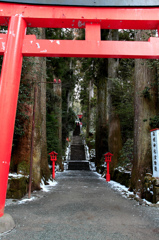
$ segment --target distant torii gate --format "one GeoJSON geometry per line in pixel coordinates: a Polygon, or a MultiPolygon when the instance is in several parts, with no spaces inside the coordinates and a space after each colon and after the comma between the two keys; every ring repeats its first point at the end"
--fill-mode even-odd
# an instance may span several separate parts
{"type": "MultiPolygon", "coordinates": [[[[157,4],[158,0],[153,1],[149,0],[149,7],[145,7],[136,3],[136,7],[128,7],[131,5],[113,5],[119,7],[107,7],[111,5],[95,7],[95,3],[99,1],[94,1],[94,7],[89,7],[87,3],[85,7],[77,6],[58,6],[55,4],[52,6],[44,3],[57,2],[59,1],[37,0],[33,1],[29,0],[24,0],[25,3],[46,4],[44,5],[33,5],[9,3],[0,3],[0,26],[8,26],[8,34],[0,34],[0,55],[4,55],[0,83],[0,217],[3,216],[6,196],[13,135],[20,80],[23,56],[54,57],[83,57],[106,58],[140,58],[159,59],[159,38],[155,37],[151,37],[148,42],[144,41],[137,42],[131,41],[101,41],[100,29],[155,29],[159,30],[159,8],[157,4]],[[85,28],[85,40],[39,40],[33,35],[26,35],[26,27],[59,28],[85,28]],[[153,7],[152,1],[156,3],[153,7]]],[[[143,0],[133,0],[137,3],[146,2],[143,0]]],[[[112,0],[111,3],[120,2],[125,2],[124,0],[118,1],[112,0]]],[[[11,1],[7,0],[3,2],[21,2],[19,1],[11,1]]],[[[129,3],[129,0],[125,1],[129,3]]]]}

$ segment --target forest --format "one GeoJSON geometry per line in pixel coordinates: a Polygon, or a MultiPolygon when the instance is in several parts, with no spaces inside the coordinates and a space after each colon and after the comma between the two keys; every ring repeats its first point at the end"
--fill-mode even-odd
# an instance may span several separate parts
{"type": "MultiPolygon", "coordinates": [[[[68,146],[71,134],[75,127],[75,123],[78,114],[82,114],[83,134],[89,149],[91,158],[90,161],[95,162],[97,172],[103,174],[105,170],[103,167],[105,152],[111,152],[113,156],[110,166],[111,179],[115,178],[115,170],[124,171],[130,171],[130,177],[129,184],[130,189],[142,197],[146,195],[145,183],[150,184],[153,189],[154,187],[153,183],[156,179],[152,178],[152,164],[151,141],[150,129],[159,128],[158,95],[158,90],[159,68],[158,60],[137,59],[75,58],[56,58],[24,57],[16,118],[13,144],[10,171],[27,175],[29,174],[31,149],[33,110],[35,106],[35,124],[33,145],[34,149],[33,154],[33,175],[32,190],[39,189],[42,178],[46,184],[52,174],[49,168],[50,162],[49,152],[54,151],[58,153],[58,159],[57,164],[60,172],[64,170],[65,153],[68,146]]],[[[56,29],[28,28],[28,34],[35,34],[38,39],[84,39],[85,33],[83,29],[56,29]]],[[[135,30],[102,30],[101,35],[103,40],[138,41],[147,40],[151,36],[156,36],[156,31],[135,30]]]]}

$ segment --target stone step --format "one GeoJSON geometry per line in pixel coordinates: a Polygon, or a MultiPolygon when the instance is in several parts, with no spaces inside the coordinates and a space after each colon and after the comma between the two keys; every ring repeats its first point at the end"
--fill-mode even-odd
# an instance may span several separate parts
{"type": "Polygon", "coordinates": [[[71,160],[85,160],[85,154],[84,145],[71,145],[71,160]]]}
{"type": "Polygon", "coordinates": [[[68,170],[84,170],[89,171],[90,170],[89,163],[88,161],[69,161],[68,164],[68,170]]]}
{"type": "Polygon", "coordinates": [[[72,144],[75,145],[75,144],[80,145],[82,144],[82,138],[79,136],[73,136],[72,140],[72,144]]]}

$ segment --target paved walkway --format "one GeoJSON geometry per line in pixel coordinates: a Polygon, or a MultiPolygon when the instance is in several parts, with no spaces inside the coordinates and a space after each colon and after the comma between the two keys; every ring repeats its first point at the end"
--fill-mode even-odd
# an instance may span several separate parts
{"type": "Polygon", "coordinates": [[[35,201],[19,205],[11,205],[6,207],[5,212],[11,214],[16,224],[16,228],[10,232],[10,233],[0,237],[0,239],[7,240],[58,240],[105,240],[103,239],[110,240],[159,240],[159,209],[152,207],[138,205],[137,201],[124,198],[117,192],[115,192],[105,180],[100,178],[96,173],[89,171],[66,171],[56,175],[56,180],[58,184],[52,188],[51,192],[37,192],[37,195],[42,196],[35,201]]]}

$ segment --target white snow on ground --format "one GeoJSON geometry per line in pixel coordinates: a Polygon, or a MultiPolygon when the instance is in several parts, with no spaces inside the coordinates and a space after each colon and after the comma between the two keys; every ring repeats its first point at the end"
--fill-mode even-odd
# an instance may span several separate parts
{"type": "Polygon", "coordinates": [[[25,176],[21,174],[13,173],[9,173],[9,178],[16,178],[16,179],[24,177],[28,177],[30,176],[25,176]]]}
{"type": "MultiPolygon", "coordinates": [[[[111,188],[112,188],[117,191],[121,193],[123,197],[132,199],[134,198],[140,202],[140,199],[138,195],[133,193],[134,192],[132,192],[128,190],[130,188],[125,187],[127,186],[121,185],[121,184],[111,180],[111,181],[107,183],[110,184],[111,188]]],[[[145,199],[141,199],[142,203],[147,204],[145,205],[150,205],[153,204],[145,199]]]]}
{"type": "Polygon", "coordinates": [[[49,180],[48,183],[48,185],[45,185],[43,180],[42,179],[40,186],[42,189],[43,190],[41,191],[48,192],[50,191],[52,187],[57,185],[57,183],[54,179],[54,181],[49,180]]]}
{"type": "Polygon", "coordinates": [[[110,184],[111,188],[112,188],[122,193],[127,193],[127,195],[133,194],[133,192],[130,192],[126,186],[122,185],[121,184],[111,180],[111,181],[107,183],[110,184]]]}
{"type": "MultiPolygon", "coordinates": [[[[139,203],[140,204],[142,200],[142,204],[149,205],[149,206],[153,204],[145,199],[140,199],[140,197],[136,194],[135,194],[127,189],[130,189],[128,188],[124,185],[121,185],[120,183],[110,180],[110,182],[106,182],[110,185],[110,187],[116,191],[118,191],[123,197],[131,199],[136,199],[139,203]]],[[[96,172],[95,172],[99,177],[101,179],[105,181],[107,180],[100,175],[102,174],[100,174],[96,172]]]]}
{"type": "MultiPolygon", "coordinates": [[[[49,192],[52,188],[53,187],[57,185],[57,182],[55,180],[51,181],[51,180],[48,181],[48,185],[45,185],[43,180],[42,179],[40,186],[42,191],[47,192],[49,192]]],[[[32,201],[38,199],[34,196],[33,195],[30,199],[26,198],[19,201],[18,204],[22,204],[28,202],[28,201],[32,201]]],[[[32,196],[34,193],[33,191],[33,193],[32,196]]]]}
{"type": "Polygon", "coordinates": [[[89,162],[90,170],[92,171],[96,171],[96,167],[94,162],[89,162]]]}
{"type": "Polygon", "coordinates": [[[23,199],[17,202],[18,204],[22,204],[27,202],[32,201],[36,199],[35,197],[31,197],[29,200],[29,198],[23,199]]]}

